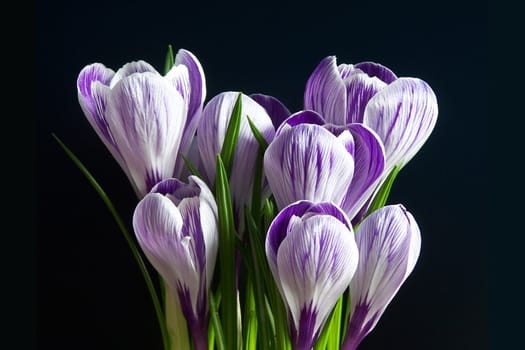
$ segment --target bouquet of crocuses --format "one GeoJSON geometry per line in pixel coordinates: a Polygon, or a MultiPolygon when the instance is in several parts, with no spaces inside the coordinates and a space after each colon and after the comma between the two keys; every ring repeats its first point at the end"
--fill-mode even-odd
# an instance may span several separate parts
{"type": "Polygon", "coordinates": [[[165,349],[296,349],[355,349],[376,325],[386,308],[416,264],[421,248],[420,230],[414,218],[402,204],[386,205],[390,189],[398,173],[422,147],[434,128],[438,112],[436,96],[428,84],[417,78],[398,77],[389,69],[377,63],[337,64],[335,56],[323,58],[307,80],[304,95],[304,110],[291,113],[276,97],[260,94],[246,95],[239,92],[223,92],[206,102],[206,81],[201,64],[191,52],[181,48],[175,56],[170,45],[163,74],[144,61],[130,62],[115,72],[98,62],[81,69],[77,83],[79,103],[87,119],[127,176],[138,198],[132,224],[135,238],[131,235],[106,194],[77,158],[61,143],[104,199],[126,237],[147,283],[157,315],[165,349]],[[158,285],[154,284],[142,257],[143,253],[158,273],[158,285]]]}

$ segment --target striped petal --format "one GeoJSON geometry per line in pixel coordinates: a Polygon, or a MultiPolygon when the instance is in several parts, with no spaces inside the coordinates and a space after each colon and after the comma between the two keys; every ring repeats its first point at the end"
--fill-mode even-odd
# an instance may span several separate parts
{"type": "Polygon", "coordinates": [[[323,117],[318,113],[314,111],[310,110],[304,110],[295,113],[291,115],[282,122],[276,131],[276,137],[284,130],[290,129],[290,128],[300,124],[312,124],[321,125],[321,126],[325,124],[323,117]]]}
{"type": "Polygon", "coordinates": [[[353,123],[362,123],[365,108],[369,100],[379,91],[387,85],[387,84],[376,77],[370,77],[364,73],[351,74],[347,79],[344,80],[347,96],[347,118],[344,124],[353,123]]]}
{"type": "Polygon", "coordinates": [[[109,84],[115,73],[110,69],[99,63],[94,63],[83,68],[80,73],[77,80],[77,90],[79,103],[84,113],[90,124],[107,147],[114,156],[120,157],[114,141],[105,116],[105,112],[109,90],[109,84]],[[100,87],[96,88],[97,84],[100,87]]]}
{"type": "Polygon", "coordinates": [[[357,267],[358,253],[352,230],[347,217],[338,207],[329,203],[315,204],[311,202],[301,201],[286,208],[278,215],[270,227],[266,243],[266,251],[272,272],[289,312],[292,340],[295,349],[310,349],[315,342],[327,318],[338,299],[347,287],[357,267]]]}
{"type": "Polygon", "coordinates": [[[418,78],[399,78],[376,94],[368,103],[366,107],[363,122],[377,133],[385,146],[386,163],[385,168],[387,174],[398,164],[402,166],[406,165],[425,143],[434,128],[437,119],[438,109],[436,96],[428,84],[418,78]]]}
{"type": "Polygon", "coordinates": [[[207,314],[208,310],[207,297],[213,274],[218,247],[217,208],[211,192],[201,180],[194,176],[190,176],[188,185],[176,179],[167,179],[156,185],[139,203],[134,214],[133,223],[138,242],[152,264],[162,276],[172,291],[177,293],[183,313],[193,334],[206,335],[207,314]]]}
{"type": "Polygon", "coordinates": [[[281,133],[269,146],[264,157],[264,169],[271,190],[275,197],[278,207],[282,209],[289,204],[299,200],[309,200],[315,202],[332,201],[340,204],[352,179],[354,168],[354,159],[340,139],[319,125],[309,124],[300,124],[281,133]]]}
{"type": "MultiPolygon", "coordinates": [[[[174,82],[187,104],[188,112],[187,118],[182,137],[179,152],[187,156],[197,129],[202,113],[203,104],[206,96],[206,83],[204,73],[201,65],[198,59],[189,51],[184,49],[180,49],[175,57],[175,64],[165,77],[174,82]]],[[[176,166],[175,175],[180,176],[185,163],[179,155],[176,166]]]]}
{"type": "Polygon", "coordinates": [[[304,105],[305,109],[313,110],[320,113],[324,117],[327,122],[339,125],[345,125],[347,113],[347,97],[346,88],[336,63],[336,56],[328,56],[322,60],[312,73],[307,82],[304,95],[304,105]]]}
{"type": "MultiPolygon", "coordinates": [[[[237,146],[235,152],[230,181],[231,190],[235,209],[239,212],[244,205],[250,201],[255,170],[255,163],[259,145],[250,128],[247,117],[249,117],[262,134],[268,143],[272,141],[275,131],[271,120],[264,108],[246,95],[242,95],[242,107],[240,127],[237,146]]],[[[213,184],[216,170],[216,157],[221,151],[233,108],[238,96],[238,92],[224,92],[211,99],[204,108],[203,115],[198,128],[198,144],[202,162],[209,184],[213,184]]]]}
{"type": "Polygon", "coordinates": [[[344,350],[355,350],[362,340],[375,326],[386,308],[414,267],[420,252],[421,242],[420,231],[412,215],[401,205],[390,205],[377,210],[364,219],[356,233],[356,240],[360,255],[358,267],[350,285],[351,310],[346,339],[343,345],[344,350]]]}
{"type": "Polygon", "coordinates": [[[354,155],[355,166],[354,175],[347,192],[341,204],[341,208],[345,211],[352,221],[360,211],[363,206],[372,195],[383,174],[385,163],[385,152],[382,143],[376,133],[369,128],[362,124],[351,124],[347,127],[353,137],[355,148],[353,153],[354,155]]]}
{"type": "Polygon", "coordinates": [[[397,76],[388,68],[380,64],[373,62],[363,62],[355,64],[355,68],[359,69],[365,73],[370,77],[376,77],[384,83],[389,84],[396,80],[397,76]]]}
{"type": "Polygon", "coordinates": [[[182,131],[186,121],[186,106],[181,95],[168,81],[158,74],[147,72],[146,73],[132,74],[120,80],[112,89],[107,106],[107,118],[109,127],[113,134],[115,141],[129,171],[130,176],[136,187],[139,197],[143,197],[154,185],[163,179],[172,177],[179,147],[182,131]]]}
{"type": "Polygon", "coordinates": [[[140,61],[135,61],[127,63],[116,72],[112,79],[110,83],[110,89],[116,86],[118,82],[127,77],[133,74],[138,73],[142,73],[149,72],[153,74],[160,75],[154,67],[150,64],[142,60],[138,60],[140,61]]]}
{"type": "Polygon", "coordinates": [[[290,116],[291,114],[287,107],[280,101],[276,98],[272,96],[261,94],[251,94],[250,97],[264,108],[270,117],[273,124],[276,128],[280,126],[284,120],[290,116]]]}

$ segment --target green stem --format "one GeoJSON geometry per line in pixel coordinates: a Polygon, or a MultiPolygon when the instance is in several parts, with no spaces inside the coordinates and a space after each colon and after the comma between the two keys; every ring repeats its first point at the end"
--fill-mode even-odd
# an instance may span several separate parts
{"type": "Polygon", "coordinates": [[[55,134],[52,135],[60,146],[88,180],[92,186],[99,195],[112,215],[123,235],[137,263],[145,281],[152,300],[161,332],[163,341],[164,349],[169,350],[169,339],[161,304],[151,278],[144,262],[127,228],[108,196],[99,184],[83,164],[55,134]]]}

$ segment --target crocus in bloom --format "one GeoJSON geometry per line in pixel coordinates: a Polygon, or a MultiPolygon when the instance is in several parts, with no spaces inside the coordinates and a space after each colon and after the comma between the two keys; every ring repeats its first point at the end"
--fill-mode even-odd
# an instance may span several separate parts
{"type": "Polygon", "coordinates": [[[438,111],[436,96],[428,84],[422,80],[415,78],[399,78],[389,69],[379,64],[371,62],[364,62],[353,65],[349,64],[343,64],[337,65],[335,56],[328,56],[322,60],[313,72],[307,82],[304,97],[305,109],[309,109],[319,112],[328,123],[339,125],[346,125],[352,123],[362,123],[376,132],[384,144],[386,157],[385,176],[397,165],[405,166],[419,150],[428,138],[436,123],[438,111]]]}
{"type": "MultiPolygon", "coordinates": [[[[237,214],[241,212],[244,205],[250,202],[251,198],[256,158],[259,145],[249,125],[247,117],[251,119],[268,143],[272,141],[275,131],[272,121],[265,109],[251,98],[243,94],[240,127],[237,146],[235,151],[233,164],[231,169],[230,184],[234,208],[237,214]]],[[[239,94],[238,92],[224,92],[211,99],[204,108],[197,135],[199,152],[206,176],[210,185],[214,183],[216,168],[216,156],[221,152],[232,111],[239,94]]]]}
{"type": "Polygon", "coordinates": [[[350,284],[350,291],[351,309],[346,338],[342,348],[346,350],[355,350],[363,339],[375,326],[388,305],[410,273],[414,268],[420,253],[421,243],[420,230],[412,215],[401,205],[389,205],[375,211],[363,220],[356,232],[356,240],[359,251],[359,261],[357,270],[350,284]]]}
{"type": "Polygon", "coordinates": [[[143,61],[132,62],[125,65],[116,72],[99,63],[89,65],[82,69],[77,80],[78,97],[80,105],[90,123],[130,180],[137,194],[141,199],[158,181],[178,175],[182,168],[181,162],[176,163],[180,152],[186,152],[189,148],[199,120],[205,95],[205,87],[204,76],[200,64],[193,54],[181,49],[176,56],[173,68],[163,77],[149,64],[143,61]]]}
{"type": "Polygon", "coordinates": [[[159,183],[140,201],[135,210],[133,218],[133,226],[139,244],[150,262],[160,274],[172,292],[178,296],[181,308],[194,339],[197,350],[207,349],[208,294],[213,274],[218,248],[218,230],[217,207],[212,193],[203,181],[194,176],[190,176],[188,185],[177,179],[168,179],[159,183]]]}
{"type": "Polygon", "coordinates": [[[358,261],[358,252],[352,228],[346,214],[336,206],[330,203],[315,203],[307,201],[299,201],[288,206],[279,213],[270,226],[266,241],[266,254],[273,276],[280,291],[288,311],[291,338],[294,350],[310,350],[316,341],[329,315],[339,298],[347,288],[356,269],[358,261]]]}
{"type": "MultiPolygon", "coordinates": [[[[275,141],[264,162],[268,172],[267,177],[273,179],[269,185],[273,186],[275,196],[281,198],[283,193],[289,195],[284,204],[288,204],[296,200],[333,201],[339,205],[347,214],[352,221],[373,193],[384,172],[385,160],[385,154],[383,145],[377,134],[368,127],[360,123],[352,123],[345,126],[339,126],[328,123],[316,112],[308,110],[295,113],[285,120],[276,131],[275,141]],[[308,167],[300,167],[300,162],[292,162],[287,166],[283,167],[277,160],[285,156],[291,159],[312,157],[310,145],[300,146],[312,140],[298,139],[296,132],[289,130],[309,124],[322,126],[344,143],[347,152],[352,156],[354,167],[353,173],[347,172],[352,177],[346,188],[342,185],[332,192],[323,191],[321,180],[314,184],[312,183],[302,189],[313,189],[312,194],[305,191],[295,191],[295,193],[287,193],[284,185],[282,189],[277,187],[283,180],[287,183],[296,181],[292,176],[292,171],[288,171],[289,167],[293,165],[297,168],[293,173],[294,177],[302,176],[306,172],[313,174],[323,174],[331,179],[325,185],[332,186],[337,184],[336,176],[330,177],[330,168],[322,164],[323,157],[316,156],[316,162],[309,162],[308,167]],[[289,143],[290,135],[296,135],[290,139],[300,142],[299,146],[289,143]],[[280,138],[282,133],[286,133],[284,138],[280,138]],[[316,198],[316,194],[322,196],[316,198]]],[[[345,161],[346,156],[335,161],[336,165],[349,166],[349,163],[338,164],[345,161]]],[[[322,138],[318,138],[314,143],[323,144],[322,138]]],[[[307,179],[313,180],[315,176],[309,175],[307,179]]]]}

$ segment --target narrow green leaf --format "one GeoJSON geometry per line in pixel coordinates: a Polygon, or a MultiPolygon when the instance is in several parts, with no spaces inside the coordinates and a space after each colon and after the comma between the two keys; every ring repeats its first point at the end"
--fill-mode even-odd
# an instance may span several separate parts
{"type": "Polygon", "coordinates": [[[247,350],[257,349],[257,329],[258,327],[255,301],[253,284],[252,280],[249,274],[247,278],[246,289],[246,301],[245,312],[246,326],[244,327],[245,333],[244,340],[245,338],[244,349],[247,350]]]}
{"type": "Polygon", "coordinates": [[[220,279],[222,294],[222,301],[220,307],[220,315],[224,326],[225,344],[228,349],[236,349],[238,340],[237,315],[237,294],[235,276],[236,266],[235,262],[236,252],[235,248],[236,238],[234,218],[230,189],[225,167],[222,160],[221,155],[217,155],[217,165],[215,183],[215,196],[218,210],[219,228],[219,257],[220,279]]]}
{"type": "Polygon", "coordinates": [[[185,155],[181,154],[182,157],[185,163],[185,164],[190,171],[192,175],[194,175],[200,178],[200,179],[204,179],[200,172],[198,170],[190,161],[185,155]]]}
{"type": "Polygon", "coordinates": [[[165,75],[170,71],[174,64],[174,56],[173,49],[171,44],[169,44],[166,56],[164,70],[164,75],[165,75]]]}
{"type": "Polygon", "coordinates": [[[263,160],[264,154],[260,147],[258,149],[256,161],[255,166],[253,183],[252,188],[252,208],[251,210],[254,216],[258,220],[261,216],[262,194],[263,168],[263,160]]]}
{"type": "Polygon", "coordinates": [[[254,136],[255,137],[264,153],[264,152],[268,146],[268,144],[261,132],[258,129],[249,116],[247,116],[248,122],[252,132],[254,136]]]}
{"type": "Polygon", "coordinates": [[[237,144],[240,127],[242,107],[242,93],[239,93],[231,114],[221,151],[221,155],[228,178],[231,174],[231,167],[232,169],[237,144]]]}
{"type": "Polygon", "coordinates": [[[161,303],[158,296],[149,273],[137,247],[134,242],[124,222],[118,213],[112,202],[103,189],[92,175],[82,163],[66,145],[53,133],[52,135],[59,145],[78,168],[92,186],[103,201],[110,212],[122,233],[143,276],[153,303],[162,336],[164,347],[167,350],[169,349],[169,338],[161,303]]]}
{"type": "Polygon", "coordinates": [[[393,184],[395,179],[401,168],[400,166],[396,166],[391,172],[385,180],[381,187],[374,198],[365,216],[365,217],[374,211],[384,206],[385,206],[393,184]]]}
{"type": "MultiPolygon", "coordinates": [[[[221,324],[218,311],[217,310],[217,304],[219,301],[216,302],[216,300],[212,292],[210,291],[209,295],[210,313],[210,317],[215,337],[215,343],[217,346],[217,350],[226,350],[224,339],[224,333],[221,324]]],[[[209,344],[209,350],[210,348],[210,342],[209,344]]]]}

